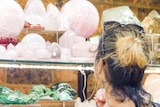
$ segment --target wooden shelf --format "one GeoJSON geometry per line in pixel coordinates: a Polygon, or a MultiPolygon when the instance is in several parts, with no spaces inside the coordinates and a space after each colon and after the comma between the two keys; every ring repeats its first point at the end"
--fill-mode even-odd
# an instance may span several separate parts
{"type": "Polygon", "coordinates": [[[0,105],[0,107],[74,107],[74,106],[75,101],[74,100],[62,101],[48,100],[40,100],[35,104],[10,104],[6,105],[8,104],[4,105],[0,105]]]}
{"type": "Polygon", "coordinates": [[[32,28],[24,28],[21,33],[26,35],[27,34],[32,33],[36,33],[42,35],[40,34],[44,35],[43,34],[47,35],[56,36],[56,42],[58,42],[59,37],[65,33],[65,31],[61,30],[57,31],[59,30],[55,31],[49,30],[40,29],[32,28]]]}
{"type": "Polygon", "coordinates": [[[160,10],[160,4],[151,4],[139,3],[135,3],[131,2],[133,3],[129,2],[120,2],[106,1],[92,0],[91,1],[91,2],[97,5],[97,4],[100,5],[106,5],[107,4],[112,5],[116,5],[123,6],[121,5],[125,6],[124,5],[137,8],[151,9],[160,10]]]}
{"type": "Polygon", "coordinates": [[[61,35],[66,31],[57,31],[45,30],[41,29],[29,28],[24,28],[22,32],[28,34],[28,33],[32,33],[45,34],[51,35],[55,34],[58,35],[56,34],[61,35]]]}

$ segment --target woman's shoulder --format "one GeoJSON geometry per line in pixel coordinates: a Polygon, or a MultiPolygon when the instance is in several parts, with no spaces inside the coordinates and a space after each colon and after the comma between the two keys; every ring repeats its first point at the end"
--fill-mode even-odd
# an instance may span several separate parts
{"type": "Polygon", "coordinates": [[[153,107],[160,107],[160,104],[155,102],[152,102],[153,107]]]}

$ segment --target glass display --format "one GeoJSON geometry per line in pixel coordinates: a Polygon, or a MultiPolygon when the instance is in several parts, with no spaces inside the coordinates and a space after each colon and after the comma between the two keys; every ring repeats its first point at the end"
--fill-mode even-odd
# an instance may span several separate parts
{"type": "MultiPolygon", "coordinates": [[[[0,61],[0,67],[13,68],[35,68],[52,69],[60,69],[83,70],[90,70],[94,71],[94,58],[90,59],[91,58],[77,58],[63,59],[52,59],[42,60],[24,59],[5,59],[1,58],[0,61]]],[[[160,34],[149,34],[145,35],[148,37],[149,42],[149,46],[151,50],[151,62],[148,66],[147,70],[144,72],[149,73],[160,73],[159,68],[160,70],[160,34]]],[[[34,32],[34,33],[45,34],[56,35],[57,37],[57,38],[65,32],[66,31],[50,31],[46,30],[25,28],[23,31],[24,32],[26,32],[26,34],[34,32]]]]}
{"type": "Polygon", "coordinates": [[[149,41],[149,45],[151,52],[151,64],[160,64],[160,34],[146,34],[147,37],[149,41]]]}

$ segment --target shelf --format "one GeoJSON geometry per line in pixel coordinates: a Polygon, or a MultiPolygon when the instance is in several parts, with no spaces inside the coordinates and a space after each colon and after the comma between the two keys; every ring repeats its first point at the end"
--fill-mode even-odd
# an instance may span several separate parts
{"type": "Polygon", "coordinates": [[[33,28],[24,28],[22,31],[22,33],[29,34],[29,33],[33,33],[42,34],[43,36],[43,34],[47,35],[56,36],[56,42],[58,42],[58,38],[66,32],[63,30],[51,31],[53,30],[48,30],[33,28]]]}
{"type": "Polygon", "coordinates": [[[0,107],[74,107],[75,101],[74,100],[70,100],[66,101],[67,100],[63,101],[59,101],[55,100],[57,101],[53,100],[40,100],[35,104],[8,104],[4,105],[0,104],[0,107]]]}
{"type": "Polygon", "coordinates": [[[108,1],[104,0],[106,1],[92,0],[90,1],[95,4],[99,4],[102,5],[100,4],[105,5],[106,4],[113,5],[124,6],[124,5],[137,8],[151,9],[159,10],[160,8],[160,4],[149,4],[145,3],[147,4],[143,3],[139,3],[127,2],[122,2],[108,1]]]}
{"type": "Polygon", "coordinates": [[[4,59],[0,59],[0,67],[5,68],[19,68],[24,69],[22,68],[26,69],[24,68],[39,69],[57,69],[61,70],[59,69],[72,70],[80,70],[78,71],[85,70],[90,70],[94,71],[93,66],[93,60],[75,60],[77,61],[73,60],[63,60],[57,59],[56,61],[56,59],[51,61],[39,60],[14,60],[4,59]]]}
{"type": "Polygon", "coordinates": [[[59,59],[45,60],[26,60],[12,59],[0,59],[0,63],[7,63],[22,64],[37,64],[41,65],[42,64],[46,65],[55,64],[67,64],[82,65],[84,64],[89,65],[93,65],[94,61],[93,59],[86,59],[88,58],[80,60],[73,59],[63,60],[59,59]]]}
{"type": "MultiPolygon", "coordinates": [[[[94,71],[94,60],[61,60],[59,59],[50,61],[40,60],[14,60],[4,59],[0,59],[0,67],[7,68],[24,68],[41,69],[58,69],[75,70],[87,70],[94,71]]],[[[160,73],[160,64],[149,64],[145,72],[146,73],[160,73]]]]}
{"type": "Polygon", "coordinates": [[[158,64],[152,64],[148,65],[147,70],[146,68],[145,73],[160,73],[160,65],[158,64]]]}
{"type": "Polygon", "coordinates": [[[29,34],[27,33],[32,33],[45,34],[51,35],[55,34],[58,35],[56,34],[61,35],[66,31],[56,31],[46,30],[33,28],[25,28],[21,31],[24,33],[29,34]]]}

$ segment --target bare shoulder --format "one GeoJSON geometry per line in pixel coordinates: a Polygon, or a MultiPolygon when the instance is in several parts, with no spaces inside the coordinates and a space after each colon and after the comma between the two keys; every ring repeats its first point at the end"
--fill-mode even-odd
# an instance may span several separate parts
{"type": "Polygon", "coordinates": [[[152,102],[153,107],[160,107],[160,104],[155,102],[152,102]]]}

